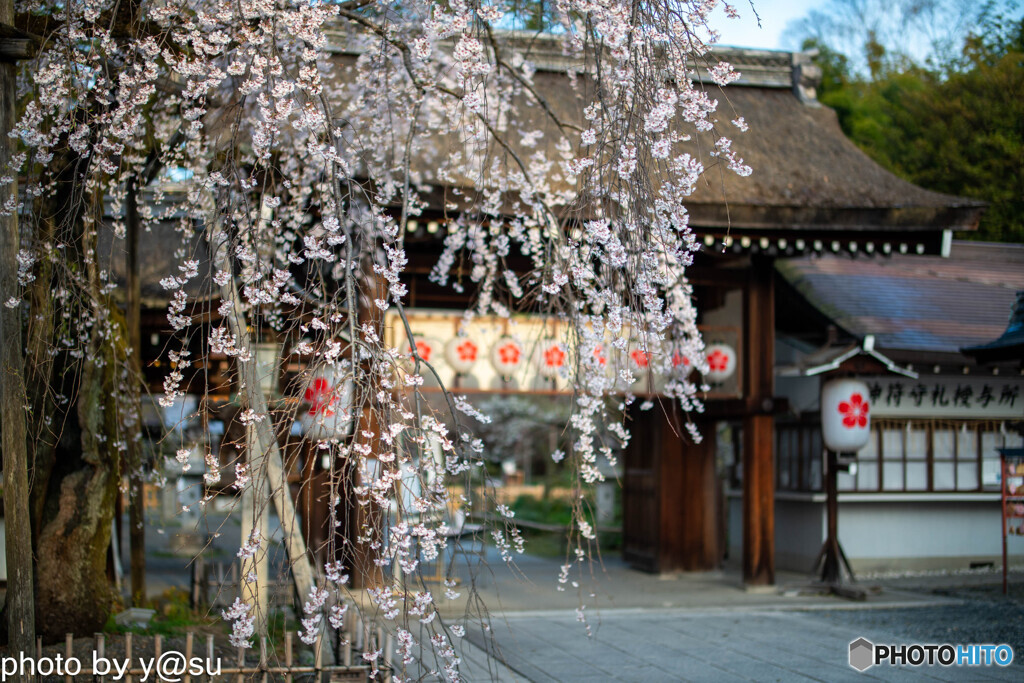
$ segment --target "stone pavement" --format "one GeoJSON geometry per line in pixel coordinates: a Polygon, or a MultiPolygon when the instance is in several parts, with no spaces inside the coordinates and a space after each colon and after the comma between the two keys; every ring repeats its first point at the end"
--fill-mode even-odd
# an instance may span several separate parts
{"type": "MultiPolygon", "coordinates": [[[[807,608],[852,604],[811,589],[811,576],[792,572],[777,572],[776,586],[753,590],[744,590],[739,569],[732,567],[720,571],[653,575],[632,569],[617,556],[607,557],[591,565],[576,566],[569,574],[566,583],[558,584],[561,561],[527,555],[516,556],[514,566],[506,566],[493,548],[489,548],[485,558],[472,568],[476,576],[474,584],[481,600],[494,613],[564,610],[571,613],[583,603],[588,613],[597,610],[631,609],[660,610],[672,609],[773,608],[807,608]]],[[[908,606],[933,603],[937,598],[914,590],[889,588],[868,596],[867,605],[908,606]]],[[[454,615],[464,612],[470,591],[459,589],[463,592],[458,601],[442,601],[440,606],[444,613],[454,615]]],[[[468,586],[471,567],[458,555],[455,562],[462,586],[468,586]]]]}
{"type": "MultiPolygon", "coordinates": [[[[748,592],[741,587],[737,571],[655,576],[635,572],[616,559],[609,559],[591,582],[580,582],[579,591],[555,591],[558,562],[526,557],[517,564],[524,577],[516,578],[488,557],[494,574],[487,573],[479,588],[482,599],[492,608],[491,640],[479,629],[469,631],[464,649],[464,673],[467,681],[769,681],[942,680],[955,681],[1024,680],[1024,670],[1019,659],[1010,667],[873,667],[861,674],[848,666],[848,643],[862,636],[875,643],[907,644],[937,642],[894,626],[885,620],[864,626],[865,619],[844,620],[849,611],[878,610],[884,615],[894,610],[933,614],[935,607],[958,605],[960,601],[906,588],[877,587],[866,602],[853,602],[811,591],[808,576],[782,573],[775,590],[748,592]],[[481,648],[493,646],[498,647],[505,666],[484,668],[481,648]],[[591,603],[582,610],[587,623],[579,622],[576,610],[581,593],[591,603]]],[[[946,583],[994,582],[995,574],[943,578],[946,583]]],[[[447,605],[451,618],[458,613],[457,605],[447,605]]],[[[942,584],[943,577],[921,581],[942,584]]]]}
{"type": "MultiPolygon", "coordinates": [[[[863,604],[811,591],[809,575],[780,572],[774,589],[745,591],[735,566],[722,571],[658,576],[632,570],[614,555],[558,584],[560,561],[517,555],[515,568],[507,568],[492,548],[482,558],[471,553],[457,554],[460,598],[449,602],[437,590],[438,608],[449,624],[465,622],[468,634],[462,641],[462,671],[465,681],[685,681],[1024,680],[1024,647],[1019,647],[1015,663],[1009,668],[874,667],[861,674],[848,666],[848,643],[862,636],[875,643],[943,642],[928,635],[929,629],[916,629],[916,613],[934,621],[947,619],[941,607],[961,604],[962,600],[937,594],[936,587],[997,584],[998,574],[982,572],[960,576],[885,579],[863,604]],[[490,613],[490,638],[462,616],[482,602],[490,613]],[[586,625],[577,621],[577,609],[583,604],[586,625]],[[484,652],[493,647],[500,649],[500,661],[484,652]],[[901,618],[864,618],[869,614],[897,615],[901,618]],[[475,568],[476,579],[470,583],[470,568],[475,568]],[[479,601],[471,601],[473,585],[479,601]]],[[[172,585],[187,586],[187,560],[167,556],[168,531],[152,539],[150,575],[151,593],[172,585]]],[[[215,543],[224,559],[232,559],[237,527],[228,523],[215,543]]],[[[1018,596],[1024,592],[1024,573],[1012,574],[1018,596]]],[[[999,618],[999,602],[992,602],[993,619],[999,618]]]]}
{"type": "MultiPolygon", "coordinates": [[[[1022,680],[1024,671],[1018,663],[1010,667],[960,668],[875,666],[860,674],[847,665],[849,642],[863,636],[878,644],[914,642],[905,634],[849,628],[826,619],[815,611],[733,609],[724,611],[676,610],[658,612],[621,610],[605,613],[591,624],[591,637],[573,617],[559,614],[507,615],[492,627],[511,675],[506,680],[545,682],[556,681],[783,681],[932,680],[955,681],[1022,680]]],[[[474,644],[483,644],[478,633],[472,637],[474,644]]]]}

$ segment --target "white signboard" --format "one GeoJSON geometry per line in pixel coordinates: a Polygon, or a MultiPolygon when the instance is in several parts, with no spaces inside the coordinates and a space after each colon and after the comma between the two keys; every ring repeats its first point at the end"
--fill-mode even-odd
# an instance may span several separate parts
{"type": "Polygon", "coordinates": [[[872,417],[943,418],[968,419],[1018,419],[1024,417],[1024,378],[1018,377],[1009,378],[968,376],[924,375],[916,380],[894,375],[862,377],[868,386],[872,417]]]}

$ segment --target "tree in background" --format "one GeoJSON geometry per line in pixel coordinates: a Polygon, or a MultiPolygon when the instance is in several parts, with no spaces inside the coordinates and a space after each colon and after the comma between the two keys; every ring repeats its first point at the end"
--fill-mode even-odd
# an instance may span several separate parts
{"type": "MultiPolygon", "coordinates": [[[[932,190],[983,200],[990,203],[977,232],[963,234],[965,238],[1024,243],[1024,80],[1024,21],[1012,6],[1003,8],[997,3],[987,3],[973,19],[955,50],[938,41],[923,60],[877,40],[877,34],[851,31],[865,41],[862,45],[839,40],[827,30],[805,39],[803,48],[819,50],[818,62],[824,68],[819,100],[836,110],[844,132],[877,162],[905,179],[932,190]]],[[[837,13],[828,25],[837,30],[849,17],[837,13]]],[[[854,6],[852,2],[833,2],[822,9],[854,6]]],[[[810,25],[810,16],[792,28],[796,32],[810,25]]]]}
{"type": "Polygon", "coordinates": [[[882,71],[919,64],[942,68],[979,24],[981,18],[995,12],[999,2],[988,0],[981,4],[967,0],[828,0],[818,8],[809,11],[805,17],[790,22],[783,35],[782,41],[796,47],[807,41],[826,46],[846,57],[849,67],[858,75],[873,75],[882,71]]]}

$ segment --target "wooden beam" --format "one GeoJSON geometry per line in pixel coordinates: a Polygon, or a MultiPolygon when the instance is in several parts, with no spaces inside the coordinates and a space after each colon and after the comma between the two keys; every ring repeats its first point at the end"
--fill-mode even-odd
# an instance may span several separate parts
{"type": "MultiPolygon", "coordinates": [[[[308,598],[314,585],[314,572],[296,513],[284,469],[283,461],[276,436],[273,432],[270,419],[260,419],[255,425],[253,444],[256,450],[264,456],[263,465],[271,499],[278,513],[296,592],[297,608],[308,598]]],[[[254,356],[244,359],[239,355],[237,362],[240,395],[244,406],[265,418],[270,416],[267,401],[261,391],[254,356]]],[[[220,289],[221,297],[231,305],[227,318],[231,332],[235,335],[239,349],[253,349],[243,305],[235,280],[231,277],[220,289]]],[[[233,269],[230,262],[229,239],[224,229],[221,216],[217,215],[210,222],[208,238],[212,260],[216,268],[230,273],[233,269]]],[[[250,476],[256,477],[258,473],[251,471],[250,476]]]]}
{"type": "Polygon", "coordinates": [[[38,50],[38,44],[35,40],[28,38],[0,38],[0,61],[7,62],[12,62],[34,58],[38,50]]]}
{"type": "Polygon", "coordinates": [[[773,469],[774,425],[770,411],[773,406],[774,374],[774,274],[771,259],[754,258],[745,298],[745,390],[751,404],[762,409],[749,413],[743,424],[743,579],[749,585],[772,585],[775,578],[774,533],[774,478],[773,469]]]}
{"type": "Polygon", "coordinates": [[[13,62],[35,58],[37,54],[41,43],[37,38],[14,27],[11,23],[13,16],[0,16],[0,62],[13,62]]]}

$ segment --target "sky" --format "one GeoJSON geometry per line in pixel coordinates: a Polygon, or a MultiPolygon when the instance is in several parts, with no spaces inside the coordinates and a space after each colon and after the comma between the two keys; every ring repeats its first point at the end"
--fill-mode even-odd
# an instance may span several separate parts
{"type": "Polygon", "coordinates": [[[748,0],[733,0],[740,14],[741,19],[731,20],[725,18],[724,11],[718,8],[715,26],[721,34],[721,44],[738,47],[773,49],[783,49],[794,47],[782,45],[779,40],[789,21],[803,17],[810,10],[824,4],[826,0],[754,0],[754,6],[761,19],[761,27],[759,28],[748,0]]]}

